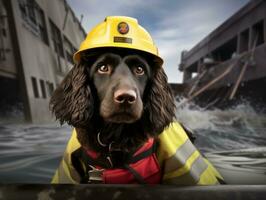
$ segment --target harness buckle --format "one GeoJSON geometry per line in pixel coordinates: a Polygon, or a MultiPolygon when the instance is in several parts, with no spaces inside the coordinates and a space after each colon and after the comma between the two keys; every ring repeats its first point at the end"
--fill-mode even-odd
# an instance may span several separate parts
{"type": "Polygon", "coordinates": [[[106,169],[98,169],[93,166],[89,165],[91,168],[92,169],[88,171],[88,183],[103,183],[103,178],[102,180],[103,172],[106,169]]]}

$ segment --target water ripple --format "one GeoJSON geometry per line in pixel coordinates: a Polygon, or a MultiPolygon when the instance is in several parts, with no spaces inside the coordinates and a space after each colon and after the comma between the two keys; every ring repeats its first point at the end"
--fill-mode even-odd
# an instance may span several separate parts
{"type": "MultiPolygon", "coordinates": [[[[266,120],[266,116],[262,114],[258,114],[248,105],[239,105],[234,108],[226,110],[221,110],[217,109],[211,110],[205,110],[195,106],[191,107],[189,105],[178,110],[177,115],[178,120],[183,123],[194,131],[197,137],[195,145],[200,149],[222,174],[227,182],[233,184],[266,184],[266,120]]],[[[71,134],[72,128],[68,126],[61,127],[55,124],[39,125],[2,123],[0,126],[0,183],[49,183],[61,159],[68,140],[71,134]]]]}

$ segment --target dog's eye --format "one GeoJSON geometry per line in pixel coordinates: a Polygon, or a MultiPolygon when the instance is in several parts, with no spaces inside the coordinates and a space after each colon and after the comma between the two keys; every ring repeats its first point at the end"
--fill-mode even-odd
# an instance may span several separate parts
{"type": "Polygon", "coordinates": [[[107,74],[111,73],[111,66],[110,65],[102,64],[98,67],[98,72],[101,74],[107,74]]]}
{"type": "Polygon", "coordinates": [[[135,74],[139,75],[143,75],[144,73],[144,71],[143,67],[139,66],[135,67],[134,70],[135,74]]]}

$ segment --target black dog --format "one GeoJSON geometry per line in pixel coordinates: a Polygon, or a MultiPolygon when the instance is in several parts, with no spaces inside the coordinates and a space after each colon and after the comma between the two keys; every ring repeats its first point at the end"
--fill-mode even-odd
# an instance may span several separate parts
{"type": "Polygon", "coordinates": [[[173,95],[167,82],[167,78],[162,66],[145,53],[121,49],[111,49],[106,48],[92,53],[86,52],[82,54],[80,63],[74,66],[53,94],[50,104],[52,110],[56,117],[62,123],[66,122],[76,128],[78,139],[81,145],[95,151],[104,153],[110,150],[106,145],[112,143],[112,148],[127,152],[135,151],[139,147],[150,137],[155,137],[174,120],[175,114],[175,107],[173,95]]]}

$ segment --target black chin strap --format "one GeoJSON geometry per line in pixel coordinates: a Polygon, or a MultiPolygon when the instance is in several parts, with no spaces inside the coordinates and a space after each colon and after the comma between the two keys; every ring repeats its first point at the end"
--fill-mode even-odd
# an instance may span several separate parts
{"type": "Polygon", "coordinates": [[[130,172],[132,173],[130,174],[132,174],[139,184],[147,184],[147,183],[138,172],[131,167],[127,164],[125,164],[124,167],[126,169],[130,172]]]}

